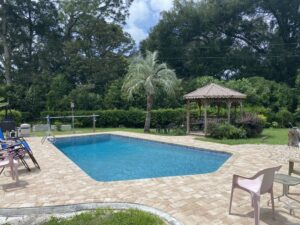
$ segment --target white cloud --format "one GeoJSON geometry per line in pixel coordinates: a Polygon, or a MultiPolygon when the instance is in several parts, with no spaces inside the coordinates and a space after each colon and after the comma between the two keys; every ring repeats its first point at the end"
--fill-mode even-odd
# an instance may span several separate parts
{"type": "Polygon", "coordinates": [[[135,0],[130,7],[129,12],[129,16],[126,22],[128,22],[124,30],[130,33],[133,38],[136,42],[138,44],[144,39],[146,38],[151,27],[155,25],[158,21],[160,17],[160,13],[165,10],[169,10],[172,6],[174,0],[135,0]]]}
{"type": "Polygon", "coordinates": [[[144,21],[148,19],[150,12],[150,11],[149,7],[145,1],[141,0],[137,0],[133,2],[129,10],[129,17],[127,22],[129,23],[127,24],[134,24],[140,21],[144,21]]]}
{"type": "Polygon", "coordinates": [[[129,33],[135,41],[137,45],[138,44],[143,40],[146,39],[148,34],[142,29],[138,27],[133,25],[134,26],[130,26],[126,28],[125,27],[125,31],[129,33]]]}
{"type": "Polygon", "coordinates": [[[152,9],[152,10],[161,12],[162,11],[166,11],[170,9],[171,9],[171,8],[173,4],[173,0],[150,0],[150,5],[152,9]]]}

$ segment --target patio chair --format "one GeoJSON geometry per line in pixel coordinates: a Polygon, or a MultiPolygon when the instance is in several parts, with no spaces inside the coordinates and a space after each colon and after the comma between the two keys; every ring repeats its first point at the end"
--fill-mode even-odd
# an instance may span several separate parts
{"type": "Polygon", "coordinates": [[[32,171],[31,170],[24,158],[26,153],[27,153],[34,164],[36,168],[40,169],[40,167],[37,161],[33,155],[32,150],[31,150],[29,145],[27,142],[24,138],[13,138],[8,140],[14,142],[13,145],[9,145],[4,137],[4,135],[1,128],[0,129],[0,141],[2,150],[6,150],[8,149],[12,150],[12,146],[16,157],[21,160],[22,163],[28,171],[32,171]]]}
{"type": "Polygon", "coordinates": [[[32,151],[29,145],[25,139],[24,138],[20,138],[19,140],[21,144],[24,148],[26,152],[29,156],[34,164],[36,168],[40,169],[40,167],[37,161],[33,155],[32,151]]]}
{"type": "Polygon", "coordinates": [[[261,195],[266,193],[270,193],[271,197],[272,208],[273,214],[273,218],[275,218],[274,206],[273,185],[274,178],[275,172],[279,170],[282,166],[277,166],[279,167],[268,168],[260,171],[252,177],[248,178],[233,174],[232,187],[230,201],[229,210],[229,214],[231,214],[231,210],[233,197],[233,193],[235,188],[238,188],[247,192],[251,195],[252,206],[254,210],[255,225],[259,225],[260,217],[260,197],[261,195]]]}
{"type": "Polygon", "coordinates": [[[14,159],[14,155],[10,153],[8,151],[6,155],[2,154],[2,157],[4,157],[4,159],[0,161],[0,168],[2,168],[0,172],[0,176],[6,167],[10,167],[12,179],[17,181],[16,182],[20,181],[19,180],[18,175],[18,161],[14,159]]]}

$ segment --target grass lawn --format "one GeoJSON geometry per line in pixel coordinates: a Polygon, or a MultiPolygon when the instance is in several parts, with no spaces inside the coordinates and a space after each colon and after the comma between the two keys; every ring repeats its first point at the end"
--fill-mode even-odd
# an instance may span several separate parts
{"type": "Polygon", "coordinates": [[[158,217],[149,213],[144,212],[139,210],[125,210],[119,211],[107,209],[98,209],[98,210],[77,215],[71,218],[65,219],[61,219],[53,217],[47,222],[42,225],[122,225],[166,225],[166,223],[158,217]]]}
{"type": "Polygon", "coordinates": [[[283,145],[287,145],[288,141],[288,129],[284,128],[280,128],[276,129],[272,128],[267,128],[269,129],[264,129],[264,130],[261,136],[255,138],[241,139],[220,139],[222,140],[206,137],[199,137],[197,138],[198,140],[212,142],[226,144],[230,145],[247,144],[266,144],[283,145]]]}
{"type": "MultiPolygon", "coordinates": [[[[94,131],[97,132],[103,132],[118,131],[122,131],[139,133],[143,133],[143,128],[98,128],[94,131]]],[[[77,134],[92,133],[93,133],[93,129],[91,128],[75,128],[75,132],[73,133],[77,134]]],[[[62,135],[71,134],[74,132],[72,131],[52,131],[52,132],[55,136],[62,135]]],[[[33,136],[41,136],[39,137],[45,136],[46,132],[32,132],[33,136]]]]}

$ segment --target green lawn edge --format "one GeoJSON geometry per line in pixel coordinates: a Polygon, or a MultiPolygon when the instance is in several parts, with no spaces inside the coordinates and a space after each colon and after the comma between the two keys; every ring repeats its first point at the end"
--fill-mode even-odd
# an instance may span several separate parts
{"type": "MultiPolygon", "coordinates": [[[[288,141],[288,128],[266,128],[260,136],[255,138],[239,139],[216,139],[208,137],[200,137],[195,136],[195,140],[210,142],[230,145],[253,144],[260,144],[283,145],[287,145],[288,141]]],[[[108,132],[121,131],[137,133],[144,133],[143,128],[97,128],[94,133],[104,132],[108,132]]],[[[93,133],[93,130],[90,128],[75,128],[75,134],[93,133]]],[[[152,129],[150,134],[166,136],[175,136],[178,134],[172,132],[168,134],[164,133],[156,133],[156,129],[152,129]]],[[[73,131],[55,131],[52,133],[56,136],[64,135],[73,134],[73,131]]],[[[47,132],[33,132],[32,135],[34,136],[43,137],[47,132]]]]}

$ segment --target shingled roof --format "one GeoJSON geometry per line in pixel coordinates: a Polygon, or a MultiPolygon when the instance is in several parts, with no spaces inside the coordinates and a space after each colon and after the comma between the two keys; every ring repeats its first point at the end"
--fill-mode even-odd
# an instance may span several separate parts
{"type": "Polygon", "coordinates": [[[192,92],[185,95],[184,94],[184,99],[245,99],[246,97],[246,95],[231,89],[227,88],[224,87],[214,83],[211,83],[192,92]]]}

